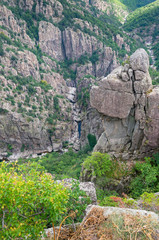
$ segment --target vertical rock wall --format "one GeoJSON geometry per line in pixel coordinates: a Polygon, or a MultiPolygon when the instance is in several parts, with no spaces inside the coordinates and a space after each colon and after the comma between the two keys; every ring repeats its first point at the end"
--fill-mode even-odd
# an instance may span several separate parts
{"type": "Polygon", "coordinates": [[[109,75],[101,80],[98,86],[93,86],[91,90],[91,98],[90,100],[92,107],[96,108],[101,115],[104,131],[98,141],[94,149],[94,151],[108,152],[116,156],[121,156],[129,160],[130,156],[134,158],[138,155],[140,156],[159,148],[159,88],[155,87],[153,88],[151,79],[148,71],[149,67],[149,57],[144,49],[138,49],[130,58],[129,63],[116,69],[109,75]]]}

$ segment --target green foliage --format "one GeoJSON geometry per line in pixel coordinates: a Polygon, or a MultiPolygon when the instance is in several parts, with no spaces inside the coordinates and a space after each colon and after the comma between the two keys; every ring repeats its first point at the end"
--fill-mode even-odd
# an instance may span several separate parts
{"type": "Polygon", "coordinates": [[[4,114],[8,113],[8,110],[3,108],[0,108],[0,114],[4,114]]]}
{"type": "Polygon", "coordinates": [[[11,39],[2,32],[0,32],[0,56],[4,56],[5,53],[3,49],[3,43],[6,43],[10,45],[12,43],[11,39]]]}
{"type": "Polygon", "coordinates": [[[1,40],[0,43],[0,56],[4,56],[3,44],[1,40]]]}
{"type": "Polygon", "coordinates": [[[127,31],[132,31],[133,29],[141,27],[148,26],[154,23],[154,22],[158,22],[159,18],[158,12],[159,8],[159,1],[154,1],[154,2],[150,4],[136,10],[130,14],[129,15],[124,25],[124,29],[129,30],[127,31]]]}
{"type": "Polygon", "coordinates": [[[62,62],[60,62],[60,66],[61,70],[59,72],[63,75],[64,79],[68,79],[69,78],[73,80],[77,79],[76,78],[76,72],[74,71],[70,68],[71,64],[75,63],[73,62],[76,62],[71,59],[68,59],[62,62]]]}
{"type": "Polygon", "coordinates": [[[12,43],[11,39],[2,32],[0,32],[0,39],[1,43],[2,41],[8,44],[9,45],[13,44],[12,43]]]}
{"type": "Polygon", "coordinates": [[[95,135],[89,134],[87,135],[89,136],[87,136],[90,148],[91,152],[92,151],[97,142],[96,137],[95,135]]]}
{"type": "Polygon", "coordinates": [[[134,10],[137,8],[144,6],[155,1],[156,0],[120,0],[122,3],[126,5],[129,9],[134,10]]]}
{"type": "Polygon", "coordinates": [[[46,92],[48,92],[48,90],[52,89],[51,85],[48,84],[45,80],[41,80],[40,85],[41,88],[46,92]]]}
{"type": "Polygon", "coordinates": [[[14,163],[10,165],[4,162],[0,166],[0,216],[2,220],[0,227],[0,235],[1,239],[25,239],[27,236],[27,239],[40,239],[41,233],[46,227],[49,222],[55,222],[60,221],[63,213],[67,211],[67,205],[69,198],[69,191],[61,185],[55,183],[52,179],[50,175],[46,174],[41,166],[36,163],[32,163],[28,162],[27,164],[18,166],[14,163]]]}
{"type": "Polygon", "coordinates": [[[57,96],[54,96],[53,98],[54,108],[58,113],[60,109],[59,103],[59,100],[57,96]]]}
{"type": "Polygon", "coordinates": [[[82,87],[82,89],[78,90],[77,93],[77,99],[78,103],[81,108],[86,109],[88,107],[90,98],[90,84],[86,87],[82,87]]]}
{"type": "Polygon", "coordinates": [[[144,207],[145,208],[149,210],[155,211],[155,212],[159,213],[159,196],[154,193],[150,193],[144,192],[140,197],[141,201],[142,199],[142,204],[144,207]]]}
{"type": "MultiPolygon", "coordinates": [[[[86,158],[83,164],[83,169],[81,174],[85,176],[86,176],[87,180],[89,180],[94,181],[96,185],[98,198],[100,201],[106,196],[108,196],[114,194],[116,195],[117,193],[113,191],[112,193],[113,188],[114,189],[121,194],[120,188],[117,187],[123,179],[132,174],[132,170],[130,169],[126,163],[122,162],[110,157],[107,153],[103,153],[95,152],[96,153],[92,153],[92,155],[86,158]]],[[[125,186],[125,191],[127,191],[126,187],[125,186]]]]}
{"type": "Polygon", "coordinates": [[[86,54],[84,55],[80,55],[82,56],[78,59],[78,63],[83,65],[87,63],[88,63],[89,59],[88,55],[86,54]]]}
{"type": "Polygon", "coordinates": [[[90,62],[91,60],[92,64],[95,64],[99,59],[99,53],[96,49],[96,52],[95,50],[90,58],[90,62]]]}
{"type": "Polygon", "coordinates": [[[105,206],[118,207],[119,206],[118,202],[115,202],[112,198],[112,196],[106,196],[108,197],[103,197],[105,198],[101,201],[100,202],[99,206],[100,205],[101,206],[105,206]]]}
{"type": "MultiPolygon", "coordinates": [[[[66,189],[63,185],[63,183],[55,183],[51,175],[45,172],[43,167],[37,163],[28,161],[27,163],[18,166],[16,163],[8,164],[4,162],[0,163],[0,216],[2,220],[0,227],[0,235],[1,239],[23,239],[27,238],[29,240],[36,239],[40,239],[45,227],[46,228],[52,225],[52,223],[59,224],[64,216],[68,216],[72,211],[76,213],[75,221],[78,222],[82,220],[86,206],[90,203],[90,200],[83,191],[79,190],[79,181],[72,182],[66,189]]],[[[70,219],[66,222],[70,224],[70,219]]]]}
{"type": "Polygon", "coordinates": [[[25,144],[22,144],[21,148],[21,152],[25,152],[24,151],[26,147],[25,144]]]}
{"type": "Polygon", "coordinates": [[[119,196],[119,195],[116,191],[112,191],[105,189],[104,190],[100,188],[97,186],[96,185],[96,190],[97,198],[100,204],[101,200],[102,202],[104,198],[110,196],[119,196]]]}
{"type": "Polygon", "coordinates": [[[39,22],[42,20],[47,21],[47,19],[42,15],[44,14],[36,14],[33,8],[33,11],[26,10],[25,12],[24,10],[20,8],[19,4],[18,3],[16,7],[7,6],[13,13],[18,19],[22,19],[26,22],[27,26],[27,34],[33,39],[35,38],[38,42],[39,38],[38,31],[39,22]]]}
{"type": "Polygon", "coordinates": [[[153,85],[158,85],[159,83],[159,71],[155,70],[151,68],[149,70],[151,78],[152,78],[152,81],[153,85]]]}
{"type": "MultiPolygon", "coordinates": [[[[79,179],[81,169],[81,165],[84,160],[88,155],[89,154],[82,152],[84,151],[80,151],[77,153],[73,152],[72,149],[69,149],[69,151],[65,153],[61,154],[57,152],[49,153],[39,158],[33,159],[28,159],[33,162],[35,162],[33,161],[40,163],[47,171],[48,172],[54,174],[56,179],[71,178],[79,179]]],[[[19,159],[18,163],[21,164],[25,162],[25,159],[19,159]]]]}
{"type": "MultiPolygon", "coordinates": [[[[69,201],[67,203],[67,208],[68,210],[66,214],[65,214],[66,216],[69,215],[70,212],[76,212],[76,216],[74,220],[76,222],[81,222],[84,216],[84,212],[87,206],[87,205],[91,203],[90,198],[86,195],[84,191],[80,190],[79,185],[79,181],[72,181],[71,186],[71,191],[69,191],[69,201]],[[80,202],[79,200],[80,198],[80,202]]],[[[68,223],[70,223],[70,219],[68,219],[68,223]]]]}
{"type": "MultiPolygon", "coordinates": [[[[159,43],[158,43],[154,45],[152,49],[153,49],[155,58],[155,64],[157,68],[158,71],[159,69],[159,43]]],[[[159,82],[158,77],[159,77],[159,73],[157,71],[157,84],[159,82]]],[[[158,34],[159,36],[159,33],[158,34]]]]}
{"type": "Polygon", "coordinates": [[[15,55],[12,55],[11,60],[13,62],[17,62],[18,59],[17,58],[15,55]]]}
{"type": "Polygon", "coordinates": [[[105,154],[98,152],[93,152],[92,155],[85,159],[84,164],[83,162],[83,167],[89,171],[91,171],[91,174],[94,176],[100,177],[105,176],[110,177],[112,174],[112,172],[111,172],[113,164],[111,159],[109,155],[105,153],[105,154]]]}
{"type": "Polygon", "coordinates": [[[15,102],[14,97],[7,94],[7,97],[5,98],[6,100],[11,102],[12,105],[15,105],[15,102]]]}
{"type": "Polygon", "coordinates": [[[147,192],[152,192],[159,191],[159,167],[158,160],[156,160],[158,155],[156,155],[152,158],[145,158],[145,162],[137,162],[134,167],[134,169],[136,173],[136,175],[132,181],[130,185],[130,189],[132,197],[136,198],[140,196],[142,193],[147,192]]]}

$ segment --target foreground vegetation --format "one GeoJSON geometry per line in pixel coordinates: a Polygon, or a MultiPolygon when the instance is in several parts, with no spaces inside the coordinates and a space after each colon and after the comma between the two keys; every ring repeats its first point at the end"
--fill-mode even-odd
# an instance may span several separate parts
{"type": "MultiPolygon", "coordinates": [[[[45,170],[53,175],[54,179],[74,178],[75,179],[83,178],[85,175],[85,179],[89,181],[93,180],[95,184],[97,189],[97,193],[99,202],[103,200],[105,197],[112,196],[122,196],[123,192],[128,195],[136,199],[140,197],[144,192],[152,193],[155,192],[159,192],[159,154],[157,153],[152,156],[154,157],[147,157],[142,161],[136,161],[136,163],[132,163],[128,164],[126,162],[122,162],[112,158],[107,154],[96,152],[98,153],[90,153],[90,148],[88,145],[86,148],[76,153],[71,150],[70,148],[68,152],[62,154],[57,152],[51,153],[41,157],[33,159],[30,158],[29,161],[33,163],[35,162],[43,166],[45,170]],[[120,188],[119,185],[124,185],[124,188],[120,188]]],[[[26,160],[24,159],[19,159],[18,164],[24,164],[26,160]]]]}
{"type": "MultiPolygon", "coordinates": [[[[2,162],[0,165],[0,217],[2,220],[0,226],[0,235],[1,239],[23,239],[27,236],[27,239],[40,239],[42,233],[44,229],[59,224],[65,216],[74,216],[74,221],[78,222],[81,221],[86,207],[90,200],[79,189],[78,181],[71,184],[71,188],[66,187],[62,184],[57,184],[54,179],[70,177],[78,179],[83,165],[83,173],[87,176],[88,180],[93,178],[96,186],[98,201],[99,205],[106,206],[138,208],[138,202],[136,199],[140,199],[143,209],[159,212],[159,197],[153,193],[159,192],[159,154],[155,154],[152,158],[147,158],[143,161],[138,161],[130,167],[125,163],[113,159],[107,154],[98,153],[88,154],[88,148],[75,154],[71,149],[66,153],[62,154],[58,153],[54,153],[48,154],[40,158],[25,160],[20,159],[18,163],[8,163],[2,162]],[[124,179],[128,179],[128,184],[124,186],[124,192],[117,187],[124,179]],[[133,196],[134,200],[129,198],[133,196]]],[[[67,222],[73,221],[68,218],[67,222]]]]}
{"type": "Polygon", "coordinates": [[[137,215],[136,216],[128,213],[126,214],[110,214],[110,215],[106,217],[104,216],[104,212],[102,208],[94,207],[87,216],[79,228],[75,233],[71,239],[72,240],[86,239],[91,240],[98,236],[98,239],[105,240],[114,240],[118,239],[127,240],[134,240],[138,239],[139,240],[153,240],[158,239],[158,232],[157,234],[158,225],[156,221],[149,216],[145,217],[137,215]]]}
{"type": "Polygon", "coordinates": [[[41,235],[45,228],[60,223],[63,217],[69,215],[71,211],[76,212],[76,220],[79,221],[88,202],[88,198],[83,198],[84,194],[79,188],[78,183],[72,183],[71,189],[64,187],[63,184],[57,184],[52,178],[51,174],[46,173],[41,165],[29,162],[22,165],[18,165],[15,163],[9,164],[2,162],[0,166],[0,217],[1,221],[0,228],[0,239],[41,239],[41,235]]]}

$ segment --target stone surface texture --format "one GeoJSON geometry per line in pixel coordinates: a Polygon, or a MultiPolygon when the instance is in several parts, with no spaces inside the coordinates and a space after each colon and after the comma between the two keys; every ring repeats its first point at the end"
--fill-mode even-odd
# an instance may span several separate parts
{"type": "MultiPolygon", "coordinates": [[[[88,208],[86,215],[87,218],[87,216],[91,211],[94,208],[98,210],[99,208],[99,210],[103,210],[103,216],[107,218],[110,215],[115,214],[119,215],[122,214],[126,214],[130,215],[129,214],[133,216],[139,216],[144,217],[148,216],[152,218],[153,222],[155,219],[158,223],[159,222],[159,218],[158,214],[154,213],[154,212],[142,210],[138,210],[127,208],[110,207],[103,207],[92,205],[92,206],[88,208]]],[[[85,220],[84,218],[83,222],[85,220]]]]}
{"type": "Polygon", "coordinates": [[[94,151],[108,152],[115,156],[122,156],[127,159],[136,157],[136,154],[141,155],[158,149],[159,145],[159,87],[153,87],[148,70],[149,66],[149,59],[145,49],[138,49],[130,58],[130,63],[116,69],[109,75],[101,80],[98,86],[93,86],[91,90],[90,99],[91,106],[95,108],[100,113],[104,130],[95,147],[94,151]]]}
{"type": "MultiPolygon", "coordinates": [[[[96,191],[94,183],[90,182],[79,182],[79,186],[80,190],[82,190],[87,194],[85,195],[89,196],[92,203],[93,204],[97,204],[97,200],[96,191]]],[[[72,188],[71,187],[73,183],[73,182],[77,182],[77,180],[75,179],[69,178],[65,178],[67,179],[59,180],[55,181],[58,183],[61,183],[66,187],[72,188]]]]}

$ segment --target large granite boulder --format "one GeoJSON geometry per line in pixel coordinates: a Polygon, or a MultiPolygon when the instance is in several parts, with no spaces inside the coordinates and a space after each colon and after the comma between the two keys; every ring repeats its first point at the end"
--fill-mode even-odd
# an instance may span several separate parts
{"type": "Polygon", "coordinates": [[[123,66],[116,69],[109,75],[101,80],[98,86],[93,86],[91,90],[90,99],[91,106],[95,108],[101,115],[104,131],[98,141],[94,149],[94,151],[108,152],[115,156],[121,156],[127,159],[146,155],[144,154],[158,149],[159,145],[159,87],[152,87],[152,81],[148,71],[149,65],[149,59],[148,55],[144,49],[138,49],[130,58],[128,63],[123,66]]]}

